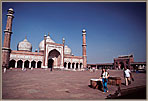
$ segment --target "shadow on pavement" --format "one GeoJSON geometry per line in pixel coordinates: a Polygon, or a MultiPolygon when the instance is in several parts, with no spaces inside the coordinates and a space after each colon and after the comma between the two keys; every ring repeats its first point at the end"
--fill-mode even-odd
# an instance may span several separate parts
{"type": "Polygon", "coordinates": [[[120,86],[117,91],[113,94],[108,95],[106,99],[146,99],[146,86],[140,86],[136,87],[125,89],[120,90],[120,86]]]}

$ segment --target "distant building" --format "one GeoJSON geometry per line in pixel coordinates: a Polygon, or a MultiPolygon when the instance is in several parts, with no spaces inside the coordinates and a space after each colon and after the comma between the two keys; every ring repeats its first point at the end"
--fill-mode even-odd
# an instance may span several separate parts
{"type": "Polygon", "coordinates": [[[95,67],[97,69],[106,68],[111,69],[115,69],[120,70],[125,68],[126,67],[134,71],[141,70],[146,70],[146,62],[134,62],[134,56],[132,55],[121,55],[123,56],[118,56],[118,58],[114,58],[114,63],[110,63],[96,64],[88,64],[88,67],[91,68],[95,67]]]}
{"type": "Polygon", "coordinates": [[[74,70],[83,69],[87,67],[86,45],[86,33],[85,28],[82,32],[83,42],[82,47],[83,51],[82,52],[83,56],[74,56],[72,53],[71,49],[66,45],[65,44],[65,40],[63,37],[63,43],[61,44],[55,43],[51,38],[49,34],[48,35],[48,36],[45,35],[43,40],[40,42],[39,47],[39,51],[37,50],[34,51],[36,52],[32,52],[32,45],[27,39],[27,37],[22,41],[18,43],[17,48],[17,50],[11,50],[10,45],[11,36],[12,32],[12,21],[14,17],[13,14],[15,13],[11,7],[8,11],[7,18],[7,23],[5,33],[3,46],[2,51],[2,63],[3,67],[11,68],[9,67],[16,68],[23,68],[21,69],[28,68],[62,68],[72,70],[70,69],[74,70]]]}
{"type": "Polygon", "coordinates": [[[131,63],[134,62],[134,58],[133,55],[123,55],[121,56],[117,57],[119,58],[114,58],[114,68],[118,69],[122,69],[126,67],[131,69],[132,67],[131,68],[131,63]]]}

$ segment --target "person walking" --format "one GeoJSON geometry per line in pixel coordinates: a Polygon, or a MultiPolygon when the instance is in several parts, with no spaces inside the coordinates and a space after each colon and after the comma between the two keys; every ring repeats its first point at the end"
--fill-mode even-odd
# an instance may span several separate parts
{"type": "Polygon", "coordinates": [[[7,68],[5,66],[4,71],[5,74],[7,69],[7,68]]]}
{"type": "Polygon", "coordinates": [[[2,68],[4,73],[5,73],[7,69],[6,66],[5,62],[3,62],[2,68]]]}
{"type": "Polygon", "coordinates": [[[125,66],[124,75],[125,80],[125,84],[127,87],[130,83],[131,85],[131,79],[134,81],[131,71],[126,67],[125,66]]]}
{"type": "Polygon", "coordinates": [[[107,84],[108,80],[109,74],[105,68],[102,68],[102,71],[100,79],[102,79],[103,86],[104,92],[102,93],[108,92],[107,84]]]}

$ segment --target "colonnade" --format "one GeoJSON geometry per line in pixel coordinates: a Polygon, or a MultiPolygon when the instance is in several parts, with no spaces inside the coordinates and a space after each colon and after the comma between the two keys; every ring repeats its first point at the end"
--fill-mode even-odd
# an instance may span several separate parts
{"type": "Polygon", "coordinates": [[[23,68],[21,69],[26,68],[41,68],[42,64],[42,62],[40,61],[36,61],[32,60],[34,61],[24,60],[11,60],[10,59],[9,64],[10,69],[11,67],[14,68],[23,68]]]}
{"type": "Polygon", "coordinates": [[[78,69],[82,69],[83,68],[83,64],[81,63],[76,63],[64,62],[64,68],[67,69],[74,69],[74,70],[78,69]]]}

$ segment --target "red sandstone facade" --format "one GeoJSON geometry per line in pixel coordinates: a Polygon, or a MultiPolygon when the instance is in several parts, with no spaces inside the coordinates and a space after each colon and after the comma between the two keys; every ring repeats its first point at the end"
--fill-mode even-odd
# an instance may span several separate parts
{"type": "Polygon", "coordinates": [[[86,46],[86,33],[85,28],[82,32],[83,40],[83,45],[82,43],[83,52],[82,50],[83,54],[82,52],[83,56],[83,67],[86,68],[87,66],[87,61],[86,48],[87,44],[86,46]]]}
{"type": "Polygon", "coordinates": [[[119,57],[114,59],[114,67],[119,69],[128,68],[132,69],[130,63],[134,62],[134,58],[133,55],[128,55],[130,56],[119,56],[119,57]]]}

